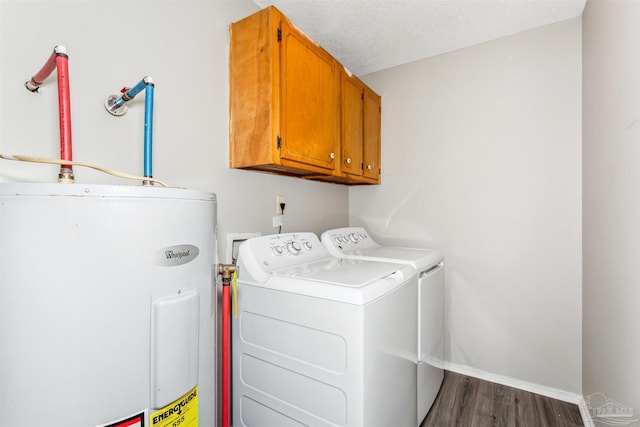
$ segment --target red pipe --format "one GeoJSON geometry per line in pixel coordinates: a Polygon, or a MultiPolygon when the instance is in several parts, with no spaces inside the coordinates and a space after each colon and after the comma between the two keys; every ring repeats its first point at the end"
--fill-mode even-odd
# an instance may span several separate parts
{"type": "Polygon", "coordinates": [[[27,84],[28,89],[32,91],[36,91],[39,86],[46,80],[56,67],[56,63],[57,53],[55,48],[54,50],[44,65],[32,78],[27,84]]]}
{"type": "MultiPolygon", "coordinates": [[[[70,100],[70,96],[68,72],[68,58],[66,54],[60,54],[56,56],[56,61],[58,84],[59,112],[60,120],[60,138],[61,144],[60,151],[61,159],[72,161],[72,144],[71,123],[70,100]]],[[[72,174],[72,166],[63,164],[61,167],[61,173],[65,169],[72,174]]]]}
{"type": "Polygon", "coordinates": [[[231,279],[223,276],[222,283],[222,327],[222,334],[221,375],[222,388],[221,393],[221,427],[229,427],[230,418],[229,415],[229,398],[230,388],[229,373],[230,365],[229,361],[230,341],[230,285],[231,279]]]}
{"type": "MultiPolygon", "coordinates": [[[[69,80],[68,75],[68,57],[64,46],[56,46],[44,65],[25,85],[28,90],[32,92],[37,92],[40,85],[47,79],[54,69],[57,69],[58,81],[58,90],[60,133],[60,159],[65,160],[72,161],[71,121],[70,102],[69,80]]],[[[58,178],[59,182],[74,182],[73,168],[71,164],[61,164],[58,178]]]]}

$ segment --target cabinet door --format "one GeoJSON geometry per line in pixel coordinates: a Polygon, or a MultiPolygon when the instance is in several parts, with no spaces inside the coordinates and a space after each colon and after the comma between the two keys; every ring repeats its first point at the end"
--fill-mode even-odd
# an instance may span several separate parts
{"type": "Polygon", "coordinates": [[[336,61],[330,55],[310,41],[307,37],[293,29],[283,20],[282,25],[280,85],[281,83],[281,159],[291,160],[328,169],[335,170],[337,151],[339,144],[339,78],[336,61]]]}
{"type": "Polygon", "coordinates": [[[232,24],[230,28],[230,95],[229,99],[230,123],[230,167],[241,168],[269,165],[279,162],[279,154],[276,150],[277,142],[279,113],[274,106],[278,87],[273,81],[279,70],[279,45],[277,39],[277,30],[280,24],[280,15],[270,8],[261,11],[232,24]]]}
{"type": "Polygon", "coordinates": [[[350,77],[343,72],[341,80],[342,88],[342,149],[341,168],[342,172],[360,176],[363,171],[363,141],[364,137],[363,114],[363,86],[356,80],[350,77]]]}
{"type": "Polygon", "coordinates": [[[379,182],[381,174],[380,160],[381,156],[380,150],[381,144],[381,97],[365,87],[364,96],[364,170],[363,176],[375,179],[379,182]]]}

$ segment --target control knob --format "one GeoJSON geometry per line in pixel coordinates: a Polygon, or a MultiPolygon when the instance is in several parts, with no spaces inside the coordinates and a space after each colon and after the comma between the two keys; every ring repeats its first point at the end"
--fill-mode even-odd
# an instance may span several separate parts
{"type": "Polygon", "coordinates": [[[287,251],[293,255],[297,255],[300,253],[301,249],[301,247],[299,243],[295,241],[290,241],[292,242],[287,243],[287,251]]]}

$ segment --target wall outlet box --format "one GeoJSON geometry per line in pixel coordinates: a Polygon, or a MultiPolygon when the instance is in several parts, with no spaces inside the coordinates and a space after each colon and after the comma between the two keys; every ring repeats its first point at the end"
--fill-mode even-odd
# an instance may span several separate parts
{"type": "Polygon", "coordinates": [[[240,244],[245,240],[254,237],[262,236],[260,232],[246,232],[244,233],[229,233],[225,236],[227,237],[226,241],[225,262],[229,264],[235,264],[238,254],[238,249],[240,244]]]}
{"type": "Polygon", "coordinates": [[[283,226],[284,220],[284,216],[282,215],[277,215],[273,217],[273,227],[279,227],[283,226]]]}

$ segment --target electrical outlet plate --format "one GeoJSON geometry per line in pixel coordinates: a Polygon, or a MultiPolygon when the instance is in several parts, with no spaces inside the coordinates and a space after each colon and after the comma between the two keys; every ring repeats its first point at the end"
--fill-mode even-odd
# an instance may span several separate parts
{"type": "Polygon", "coordinates": [[[230,264],[235,262],[238,252],[238,248],[241,242],[250,238],[255,237],[261,236],[261,233],[257,232],[247,232],[243,233],[228,233],[226,236],[226,251],[225,255],[226,263],[230,264]]]}
{"type": "Polygon", "coordinates": [[[279,227],[283,226],[284,219],[283,215],[277,215],[273,217],[273,227],[279,227]]]}
{"type": "Polygon", "coordinates": [[[284,195],[277,195],[276,198],[276,213],[277,215],[281,215],[282,213],[281,207],[281,203],[285,203],[286,205],[286,199],[284,195]]]}

